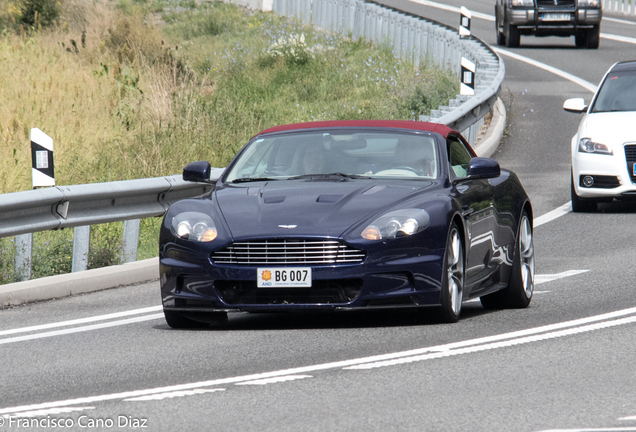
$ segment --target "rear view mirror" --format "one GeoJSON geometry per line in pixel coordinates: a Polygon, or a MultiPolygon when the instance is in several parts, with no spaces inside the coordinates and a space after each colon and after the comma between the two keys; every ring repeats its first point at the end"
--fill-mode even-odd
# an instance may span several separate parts
{"type": "Polygon", "coordinates": [[[205,161],[198,161],[190,163],[184,168],[182,177],[184,181],[195,182],[210,182],[211,166],[209,162],[205,161]]]}
{"type": "Polygon", "coordinates": [[[494,178],[500,176],[501,174],[500,166],[496,160],[489,158],[479,157],[475,157],[470,160],[469,165],[468,172],[468,176],[472,178],[494,178]]]}
{"type": "Polygon", "coordinates": [[[564,110],[575,113],[582,113],[586,111],[588,107],[585,103],[585,100],[582,98],[573,98],[565,101],[563,105],[564,110]]]}

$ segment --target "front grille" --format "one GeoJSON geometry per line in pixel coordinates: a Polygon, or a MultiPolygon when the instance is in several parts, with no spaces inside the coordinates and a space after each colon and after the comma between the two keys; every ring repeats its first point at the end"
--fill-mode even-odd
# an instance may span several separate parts
{"type": "Polygon", "coordinates": [[[575,9],[575,0],[537,0],[537,7],[541,10],[553,10],[558,9],[562,10],[569,9],[575,9]]]}
{"type": "Polygon", "coordinates": [[[212,253],[211,258],[217,264],[250,265],[277,265],[300,264],[313,264],[311,265],[342,263],[360,263],[366,258],[366,253],[335,240],[271,240],[236,242],[221,250],[212,253]]]}
{"type": "Polygon", "coordinates": [[[634,163],[636,163],[636,144],[628,144],[624,146],[627,166],[630,177],[633,183],[636,183],[636,177],[634,174],[634,163]]]}
{"type": "Polygon", "coordinates": [[[257,288],[255,281],[237,281],[219,280],[214,283],[220,297],[225,304],[236,305],[246,304],[257,305],[322,304],[344,304],[349,303],[356,299],[360,293],[363,283],[361,279],[343,280],[316,280],[312,282],[312,287],[306,288],[282,288],[278,289],[266,288],[257,288]]]}

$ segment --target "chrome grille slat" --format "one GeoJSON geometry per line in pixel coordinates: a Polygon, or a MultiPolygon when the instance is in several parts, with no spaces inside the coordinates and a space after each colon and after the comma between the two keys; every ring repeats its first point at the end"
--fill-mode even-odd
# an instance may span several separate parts
{"type": "Polygon", "coordinates": [[[318,240],[258,240],[260,241],[237,242],[211,254],[211,258],[218,264],[253,265],[315,264],[356,263],[362,262],[366,256],[365,252],[350,247],[337,241],[329,240],[322,241],[318,240]]]}

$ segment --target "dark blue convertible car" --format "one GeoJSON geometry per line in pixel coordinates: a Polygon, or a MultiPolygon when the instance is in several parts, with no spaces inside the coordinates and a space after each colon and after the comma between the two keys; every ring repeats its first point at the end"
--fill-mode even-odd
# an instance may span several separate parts
{"type": "Polygon", "coordinates": [[[268,129],[251,138],[217,180],[210,180],[210,163],[194,161],[184,169],[183,177],[186,181],[216,183],[213,192],[198,198],[178,201],[166,213],[160,233],[160,274],[162,301],[167,324],[175,328],[207,326],[227,321],[227,312],[322,311],[382,308],[426,307],[443,322],[455,322],[459,318],[463,301],[479,297],[484,308],[521,308],[529,306],[534,288],[533,214],[530,201],[515,173],[501,169],[494,159],[478,157],[460,134],[440,124],[409,121],[331,121],[287,125],[268,129]]]}

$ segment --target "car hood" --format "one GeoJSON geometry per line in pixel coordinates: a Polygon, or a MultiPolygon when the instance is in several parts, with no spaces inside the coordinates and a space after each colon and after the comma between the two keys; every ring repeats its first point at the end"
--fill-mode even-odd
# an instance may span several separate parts
{"type": "Polygon", "coordinates": [[[412,195],[432,186],[433,182],[429,181],[410,182],[402,185],[391,185],[387,182],[364,180],[342,181],[338,182],[294,180],[244,185],[223,185],[215,191],[216,199],[235,240],[282,236],[321,236],[338,237],[355,224],[393,204],[397,203],[412,195]]]}
{"type": "Polygon", "coordinates": [[[579,132],[579,138],[589,138],[596,142],[607,144],[621,145],[627,142],[636,142],[636,129],[633,127],[636,122],[636,112],[614,112],[610,113],[596,113],[588,114],[582,123],[579,132]]]}

